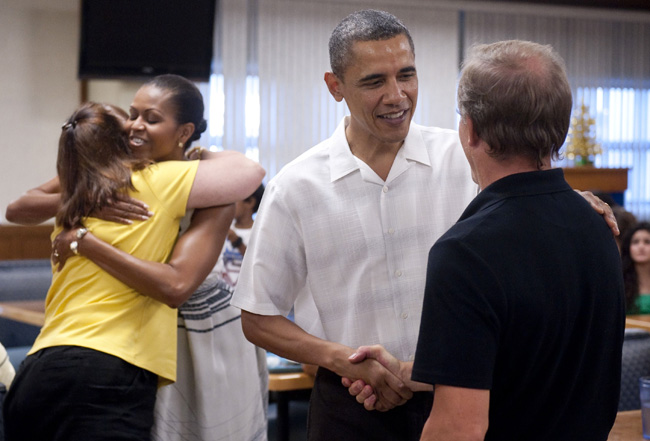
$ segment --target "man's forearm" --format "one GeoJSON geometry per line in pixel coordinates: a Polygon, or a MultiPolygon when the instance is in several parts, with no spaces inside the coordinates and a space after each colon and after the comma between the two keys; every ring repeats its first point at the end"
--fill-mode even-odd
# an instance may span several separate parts
{"type": "Polygon", "coordinates": [[[430,415],[425,424],[420,441],[483,441],[489,424],[489,400],[490,394],[489,390],[482,390],[439,385],[435,389],[434,403],[430,415]]]}
{"type": "Polygon", "coordinates": [[[245,335],[249,341],[278,355],[302,363],[311,364],[323,367],[341,376],[356,380],[361,379],[375,389],[380,400],[391,403],[393,407],[400,404],[412,396],[411,392],[400,379],[375,360],[369,360],[359,363],[351,363],[348,357],[354,353],[353,349],[341,344],[324,340],[311,335],[283,316],[264,316],[242,311],[242,324],[245,335]]]}
{"type": "Polygon", "coordinates": [[[350,348],[320,339],[311,335],[285,317],[279,315],[271,316],[258,315],[242,310],[242,325],[246,338],[256,345],[285,358],[301,363],[312,364],[324,367],[335,372],[341,359],[345,359],[354,351],[350,348]]]}
{"type": "Polygon", "coordinates": [[[406,361],[400,361],[400,377],[404,380],[406,384],[413,392],[428,391],[433,391],[433,385],[425,383],[418,382],[411,379],[413,366],[413,361],[404,362],[406,361]]]}

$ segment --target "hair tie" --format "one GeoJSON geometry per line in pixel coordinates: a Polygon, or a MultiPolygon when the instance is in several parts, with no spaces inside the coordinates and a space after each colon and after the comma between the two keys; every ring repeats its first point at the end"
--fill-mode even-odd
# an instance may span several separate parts
{"type": "Polygon", "coordinates": [[[66,130],[71,127],[74,129],[75,127],[76,129],[77,122],[78,121],[74,120],[71,122],[65,123],[65,124],[61,126],[62,130],[66,130]]]}

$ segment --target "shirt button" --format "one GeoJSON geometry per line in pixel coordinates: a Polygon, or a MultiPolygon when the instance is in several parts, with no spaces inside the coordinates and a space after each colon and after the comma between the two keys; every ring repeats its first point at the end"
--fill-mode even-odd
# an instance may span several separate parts
{"type": "Polygon", "coordinates": [[[389,228],[388,231],[388,233],[392,235],[393,233],[394,235],[395,230],[393,228],[389,228]]]}
{"type": "Polygon", "coordinates": [[[386,186],[385,185],[382,189],[383,192],[386,193],[388,192],[388,187],[386,186]]]}
{"type": "Polygon", "coordinates": [[[407,319],[408,317],[408,313],[405,312],[401,314],[401,316],[403,319],[407,319]]]}
{"type": "Polygon", "coordinates": [[[409,361],[414,361],[414,357],[415,359],[414,355],[409,355],[408,357],[409,361]]]}
{"type": "Polygon", "coordinates": [[[395,272],[395,276],[397,277],[401,277],[402,274],[401,270],[396,270],[395,272]]]}

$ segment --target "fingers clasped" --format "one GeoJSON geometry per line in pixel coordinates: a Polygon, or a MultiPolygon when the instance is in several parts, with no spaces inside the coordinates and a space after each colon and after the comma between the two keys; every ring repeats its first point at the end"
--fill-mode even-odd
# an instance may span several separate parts
{"type": "Polygon", "coordinates": [[[386,411],[403,404],[412,397],[412,392],[401,378],[400,362],[381,346],[360,347],[349,359],[351,363],[364,368],[364,373],[357,379],[343,378],[342,383],[351,395],[368,410],[386,411]]]}

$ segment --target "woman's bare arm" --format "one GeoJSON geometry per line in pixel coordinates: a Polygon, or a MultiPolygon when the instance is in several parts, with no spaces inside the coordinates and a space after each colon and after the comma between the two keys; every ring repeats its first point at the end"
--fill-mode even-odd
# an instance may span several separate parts
{"type": "MultiPolygon", "coordinates": [[[[8,221],[24,225],[31,225],[41,223],[55,217],[61,205],[61,192],[59,178],[55,177],[44,184],[28,191],[19,198],[9,204],[6,211],[6,217],[8,221]]],[[[133,220],[147,220],[151,215],[147,206],[142,202],[132,198],[126,194],[113,201],[107,206],[95,213],[94,216],[104,220],[126,224],[131,224],[133,220]]]]}
{"type": "MultiPolygon", "coordinates": [[[[234,205],[196,210],[189,228],[178,240],[169,262],[165,264],[142,260],[116,248],[89,233],[82,239],[78,241],[78,253],[92,261],[108,273],[142,294],[164,303],[173,308],[177,308],[184,303],[205,279],[214,266],[219,256],[234,215],[234,205]]],[[[76,238],[76,229],[63,232],[55,239],[53,246],[58,254],[57,262],[60,270],[72,253],[68,245],[76,238]]]]}
{"type": "Polygon", "coordinates": [[[28,225],[38,224],[54,217],[60,208],[61,203],[59,178],[55,177],[42,185],[33,189],[29,190],[19,198],[11,202],[7,207],[5,216],[8,221],[19,224],[28,225]]]}
{"type": "Polygon", "coordinates": [[[265,174],[265,170],[256,162],[247,158],[243,154],[234,151],[212,152],[207,151],[203,153],[187,204],[187,208],[203,208],[218,205],[230,204],[247,198],[258,188],[265,174]]]}

